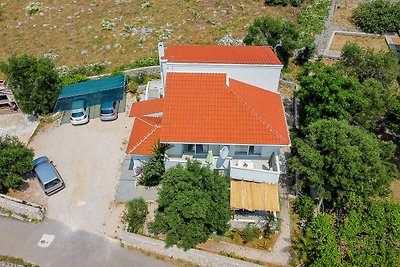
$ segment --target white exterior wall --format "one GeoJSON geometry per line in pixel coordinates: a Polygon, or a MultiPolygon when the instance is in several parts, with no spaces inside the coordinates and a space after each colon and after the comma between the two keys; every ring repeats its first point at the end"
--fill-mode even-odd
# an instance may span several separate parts
{"type": "Polygon", "coordinates": [[[230,78],[249,84],[274,92],[277,92],[282,66],[276,65],[257,65],[235,64],[227,65],[229,64],[207,64],[185,63],[170,63],[161,61],[161,66],[162,78],[164,82],[166,78],[165,76],[167,72],[178,72],[201,73],[227,73],[230,78]]]}

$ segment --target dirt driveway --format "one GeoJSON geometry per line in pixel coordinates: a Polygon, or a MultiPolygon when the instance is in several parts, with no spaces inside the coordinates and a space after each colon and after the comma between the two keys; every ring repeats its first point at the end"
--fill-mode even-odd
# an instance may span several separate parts
{"type": "Polygon", "coordinates": [[[117,121],[103,122],[98,119],[92,119],[88,124],[81,126],[73,126],[69,123],[58,126],[50,126],[40,130],[29,144],[35,151],[35,157],[48,156],[53,162],[66,183],[65,189],[47,198],[48,212],[48,217],[62,222],[74,229],[81,229],[97,233],[103,233],[114,237],[123,207],[113,204],[121,164],[125,155],[126,141],[129,137],[133,122],[132,118],[128,117],[126,113],[120,113],[117,121]]]}

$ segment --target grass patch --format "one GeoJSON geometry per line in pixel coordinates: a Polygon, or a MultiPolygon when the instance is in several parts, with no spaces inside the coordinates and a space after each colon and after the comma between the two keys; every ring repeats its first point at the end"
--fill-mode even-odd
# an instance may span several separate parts
{"type": "Polygon", "coordinates": [[[359,36],[346,35],[342,34],[335,34],[334,38],[330,47],[329,50],[336,51],[341,51],[344,45],[348,42],[352,42],[358,44],[360,47],[364,49],[371,48],[376,52],[380,50],[386,51],[390,50],[389,49],[388,45],[387,45],[384,37],[359,36]]]}
{"type": "Polygon", "coordinates": [[[332,20],[334,24],[338,24],[351,29],[356,29],[358,28],[354,23],[352,19],[352,13],[355,8],[360,4],[356,3],[352,3],[345,1],[339,1],[337,7],[334,11],[334,12],[332,20]]]}
{"type": "Polygon", "coordinates": [[[39,267],[39,265],[37,265],[27,262],[24,260],[23,259],[11,256],[6,256],[0,255],[0,262],[2,262],[14,264],[21,265],[25,267],[39,267]]]}

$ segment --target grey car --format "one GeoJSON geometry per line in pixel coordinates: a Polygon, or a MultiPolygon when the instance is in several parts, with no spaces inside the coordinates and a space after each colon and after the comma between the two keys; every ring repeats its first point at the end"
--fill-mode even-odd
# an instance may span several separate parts
{"type": "Polygon", "coordinates": [[[33,161],[34,165],[34,171],[42,188],[47,196],[51,195],[65,188],[65,184],[63,180],[58,172],[50,161],[47,157],[39,157],[33,161]]]}
{"type": "Polygon", "coordinates": [[[103,121],[109,121],[114,120],[118,118],[117,103],[118,102],[105,102],[107,103],[102,103],[100,107],[100,119],[103,121]]]}

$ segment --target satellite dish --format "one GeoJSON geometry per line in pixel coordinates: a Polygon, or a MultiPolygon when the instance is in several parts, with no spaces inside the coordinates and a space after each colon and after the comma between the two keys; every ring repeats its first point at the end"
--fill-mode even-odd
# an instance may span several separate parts
{"type": "Polygon", "coordinates": [[[224,159],[228,156],[229,150],[230,149],[226,146],[223,146],[220,151],[220,156],[223,160],[224,159]]]}

